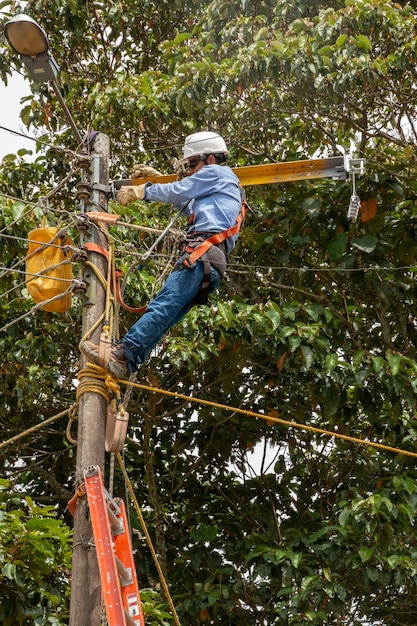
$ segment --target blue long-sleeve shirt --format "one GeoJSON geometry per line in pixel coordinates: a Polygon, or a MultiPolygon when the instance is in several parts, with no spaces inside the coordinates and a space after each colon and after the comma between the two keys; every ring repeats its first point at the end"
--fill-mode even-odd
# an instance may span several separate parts
{"type": "MultiPolygon", "coordinates": [[[[212,164],[203,167],[196,173],[179,181],[161,184],[157,183],[147,185],[145,189],[145,201],[157,201],[174,205],[180,212],[185,204],[190,201],[183,212],[188,217],[193,213],[193,224],[191,232],[208,233],[218,233],[234,226],[242,205],[238,178],[229,167],[212,164]]],[[[227,251],[230,252],[236,243],[237,235],[226,240],[227,251]]]]}

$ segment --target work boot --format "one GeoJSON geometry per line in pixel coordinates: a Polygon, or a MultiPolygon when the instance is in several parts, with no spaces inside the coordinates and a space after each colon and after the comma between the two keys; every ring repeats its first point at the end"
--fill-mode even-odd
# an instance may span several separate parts
{"type": "Polygon", "coordinates": [[[93,363],[97,364],[104,368],[117,378],[121,378],[127,373],[127,359],[124,347],[122,343],[118,345],[110,347],[110,358],[104,362],[99,353],[99,346],[88,340],[82,343],[81,346],[82,351],[91,359],[93,363]]]}

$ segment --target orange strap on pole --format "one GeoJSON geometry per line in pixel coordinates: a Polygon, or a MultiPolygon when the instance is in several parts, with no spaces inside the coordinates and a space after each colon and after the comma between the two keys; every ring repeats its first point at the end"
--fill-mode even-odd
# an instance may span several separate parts
{"type": "MultiPolygon", "coordinates": [[[[133,313],[139,314],[143,314],[147,308],[146,306],[136,307],[132,307],[126,304],[123,299],[122,292],[121,294],[120,279],[122,274],[121,270],[115,269],[115,283],[116,297],[119,304],[126,310],[133,313]]],[[[108,251],[103,247],[93,242],[88,242],[84,245],[88,252],[95,252],[102,255],[108,260],[108,251]]]]}

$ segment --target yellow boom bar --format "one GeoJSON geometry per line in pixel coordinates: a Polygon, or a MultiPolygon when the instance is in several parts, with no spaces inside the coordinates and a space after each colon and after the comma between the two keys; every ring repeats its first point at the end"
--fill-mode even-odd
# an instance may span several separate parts
{"type": "MultiPolygon", "coordinates": [[[[329,178],[345,180],[349,175],[345,168],[343,156],[338,156],[320,159],[314,159],[237,167],[231,168],[237,176],[244,187],[248,186],[275,183],[280,183],[321,178],[329,178]]],[[[143,177],[139,178],[114,181],[114,187],[117,189],[125,185],[139,185],[147,182],[158,183],[176,182],[177,178],[176,174],[169,174],[153,177],[143,177]]]]}

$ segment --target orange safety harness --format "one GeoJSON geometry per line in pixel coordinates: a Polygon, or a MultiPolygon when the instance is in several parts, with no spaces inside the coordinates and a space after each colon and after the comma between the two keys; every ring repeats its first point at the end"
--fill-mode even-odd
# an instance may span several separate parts
{"type": "MultiPolygon", "coordinates": [[[[217,270],[222,278],[223,278],[227,263],[226,247],[221,245],[229,238],[239,234],[246,216],[247,210],[251,210],[247,202],[244,189],[240,186],[241,197],[242,201],[241,210],[237,217],[235,225],[230,228],[215,234],[205,237],[205,233],[200,233],[192,232],[183,243],[181,250],[181,254],[174,268],[174,269],[182,269],[182,267],[189,269],[193,268],[198,260],[204,261],[204,274],[199,293],[196,298],[195,304],[206,304],[208,299],[208,291],[211,281],[210,270],[212,265],[217,270]],[[217,251],[213,250],[213,246],[217,248],[217,251]]],[[[192,226],[193,215],[191,215],[188,226],[192,226]]]]}

